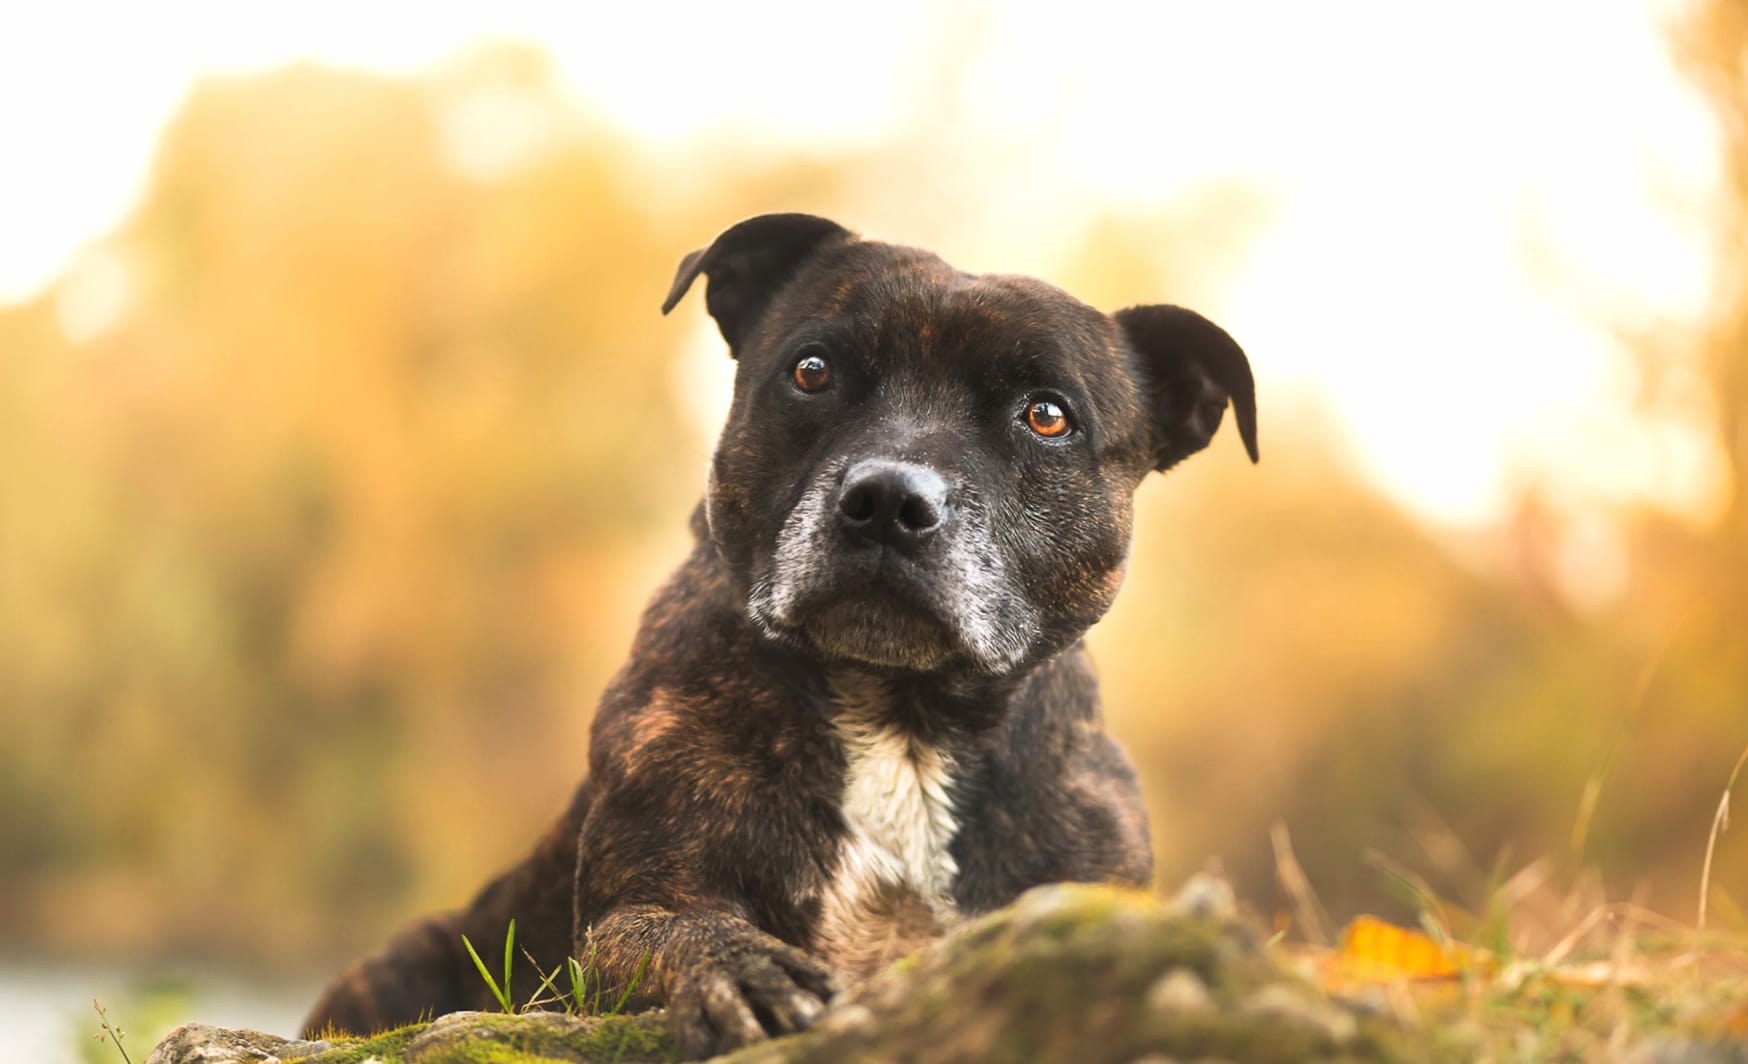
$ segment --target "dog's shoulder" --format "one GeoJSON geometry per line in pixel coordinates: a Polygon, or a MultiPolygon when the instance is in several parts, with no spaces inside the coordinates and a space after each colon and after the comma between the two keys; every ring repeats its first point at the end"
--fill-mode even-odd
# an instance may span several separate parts
{"type": "Polygon", "coordinates": [[[953,846],[960,870],[957,892],[961,909],[979,912],[1005,903],[1027,886],[1066,880],[1105,881],[1144,886],[1151,879],[1152,865],[1147,814],[1134,768],[1119,744],[1106,732],[1099,706],[1096,676],[1082,647],[1070,648],[1029,676],[997,730],[963,759],[957,794],[960,830],[953,846]]]}

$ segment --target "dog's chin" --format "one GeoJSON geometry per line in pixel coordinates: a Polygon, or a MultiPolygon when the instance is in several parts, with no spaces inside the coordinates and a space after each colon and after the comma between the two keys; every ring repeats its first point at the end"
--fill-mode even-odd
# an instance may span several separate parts
{"type": "Polygon", "coordinates": [[[883,668],[919,672],[938,671],[963,653],[957,640],[939,621],[922,612],[881,599],[834,600],[809,613],[799,628],[809,644],[827,658],[883,668]]]}

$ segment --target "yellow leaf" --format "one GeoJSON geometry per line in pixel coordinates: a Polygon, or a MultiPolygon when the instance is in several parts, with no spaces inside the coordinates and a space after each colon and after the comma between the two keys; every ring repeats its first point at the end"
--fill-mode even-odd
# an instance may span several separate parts
{"type": "Polygon", "coordinates": [[[1396,926],[1371,916],[1361,916],[1352,921],[1343,932],[1337,965],[1345,978],[1359,981],[1432,980],[1453,978],[1472,961],[1470,951],[1459,946],[1442,944],[1421,932],[1396,926]]]}

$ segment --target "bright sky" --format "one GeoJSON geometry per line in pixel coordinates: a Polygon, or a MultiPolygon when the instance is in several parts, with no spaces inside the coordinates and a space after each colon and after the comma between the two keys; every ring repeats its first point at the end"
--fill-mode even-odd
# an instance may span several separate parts
{"type": "MultiPolygon", "coordinates": [[[[1001,254],[1036,255],[1104,204],[1159,205],[1230,183],[1264,192],[1272,205],[1215,306],[1202,306],[1250,350],[1268,397],[1304,393],[1336,413],[1364,470],[1397,497],[1431,520],[1469,526],[1498,516],[1522,480],[1551,474],[1576,497],[1651,499],[1699,517],[1718,504],[1719,476],[1702,440],[1681,426],[1646,425],[1631,415],[1634,380],[1610,330],[1692,318],[1710,285],[1704,207],[1718,186],[1715,135],[1706,111],[1668,61],[1664,24],[1678,9],[1652,0],[1486,1],[1458,4],[1239,2],[1189,4],[1086,0],[1073,5],[888,3],[844,8],[802,0],[651,4],[367,4],[313,0],[295,5],[163,1],[155,4],[12,4],[0,27],[0,302],[30,297],[80,262],[81,250],[124,217],[141,189],[156,136],[201,75],[252,71],[303,58],[409,74],[483,40],[528,40],[545,49],[578,104],[674,152],[702,136],[819,153],[898,139],[948,91],[958,124],[944,150],[963,150],[964,167],[937,160],[917,210],[955,213],[988,256],[969,268],[1016,268],[1001,254]],[[944,48],[964,65],[950,85],[925,81],[944,48]]],[[[86,259],[71,290],[104,294],[109,274],[86,259]]]]}

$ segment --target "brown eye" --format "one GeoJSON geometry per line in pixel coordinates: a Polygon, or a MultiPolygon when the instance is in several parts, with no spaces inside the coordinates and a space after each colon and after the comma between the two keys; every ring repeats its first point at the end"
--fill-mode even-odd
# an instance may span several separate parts
{"type": "Polygon", "coordinates": [[[830,366],[825,358],[817,354],[806,354],[795,363],[792,376],[795,386],[803,392],[812,393],[823,391],[832,384],[832,374],[830,366]]]}
{"type": "Polygon", "coordinates": [[[1063,408],[1055,400],[1041,399],[1031,403],[1026,411],[1025,420],[1029,428],[1039,436],[1047,438],[1059,438],[1069,434],[1072,427],[1063,408]]]}

